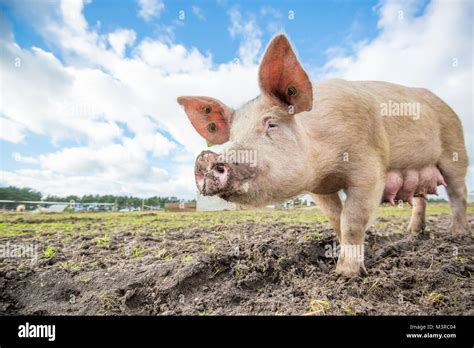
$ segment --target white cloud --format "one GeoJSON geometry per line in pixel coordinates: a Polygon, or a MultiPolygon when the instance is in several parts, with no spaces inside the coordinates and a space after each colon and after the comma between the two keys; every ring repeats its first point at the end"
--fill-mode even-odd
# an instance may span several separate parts
{"type": "Polygon", "coordinates": [[[23,142],[25,136],[22,131],[25,127],[23,125],[9,119],[0,116],[0,139],[8,141],[14,143],[18,143],[23,142]]]}
{"type": "Polygon", "coordinates": [[[204,15],[203,11],[200,7],[193,5],[192,8],[192,13],[201,21],[205,21],[206,19],[205,15],[204,15]]]}
{"type": "Polygon", "coordinates": [[[154,156],[165,156],[170,154],[171,150],[175,149],[176,148],[176,144],[170,141],[162,135],[160,133],[156,133],[153,137],[151,144],[152,144],[151,149],[154,156]]]}
{"type": "Polygon", "coordinates": [[[159,173],[167,173],[165,170],[151,165],[147,158],[147,154],[151,154],[153,157],[157,158],[169,155],[172,150],[176,148],[176,144],[172,142],[159,133],[153,134],[148,134],[133,138],[123,138],[120,144],[114,143],[97,147],[89,146],[65,148],[56,152],[41,155],[36,158],[32,157],[25,157],[18,153],[13,154],[15,160],[19,162],[28,163],[38,163],[43,170],[55,173],[67,175],[97,175],[110,178],[112,180],[140,180],[144,177],[149,176],[150,172],[159,173]]]}
{"type": "Polygon", "coordinates": [[[75,147],[65,148],[56,152],[35,157],[23,156],[18,153],[13,154],[15,160],[22,163],[39,164],[40,169],[22,169],[14,171],[0,171],[1,185],[8,185],[32,187],[45,193],[58,195],[99,193],[104,194],[110,193],[132,195],[145,197],[153,195],[176,195],[183,197],[192,198],[194,191],[194,182],[193,167],[187,164],[175,166],[170,173],[164,169],[150,164],[146,158],[150,150],[152,155],[158,157],[167,155],[176,145],[158,133],[145,138],[124,138],[122,144],[111,144],[107,146],[98,148],[84,147],[75,147]]]}
{"type": "Polygon", "coordinates": [[[17,162],[21,163],[32,164],[36,164],[39,162],[38,159],[30,156],[24,156],[17,152],[16,152],[12,154],[13,159],[17,162]]]}
{"type": "MultiPolygon", "coordinates": [[[[10,128],[7,140],[14,142],[27,141],[29,132],[46,136],[58,145],[64,140],[77,140],[79,144],[34,157],[41,169],[34,171],[23,170],[4,172],[0,183],[30,186],[45,193],[63,194],[73,191],[89,193],[114,193],[179,195],[190,198],[195,194],[193,169],[195,156],[205,147],[205,141],[195,132],[176,99],[180,95],[208,95],[218,98],[234,107],[256,96],[258,92],[256,64],[243,65],[237,62],[218,65],[213,64],[211,56],[193,48],[149,38],[136,42],[136,33],[130,29],[120,28],[111,33],[99,34],[96,27],[88,26],[81,11],[83,7],[77,5],[53,20],[44,21],[37,25],[38,33],[62,52],[62,62],[50,53],[38,48],[27,49],[17,46],[11,34],[0,37],[0,70],[5,82],[11,87],[4,94],[0,112],[8,122],[1,122],[10,128]],[[165,169],[152,163],[157,157],[169,164],[165,169]],[[23,65],[16,69],[12,63],[19,56],[23,65]],[[124,57],[125,46],[130,48],[130,55],[124,57]],[[226,88],[229,80],[234,82],[232,88],[226,88]],[[162,135],[170,134],[172,141],[162,135]]],[[[42,18],[54,18],[44,13],[42,18]]]]}
{"type": "Polygon", "coordinates": [[[138,0],[139,10],[138,16],[142,18],[146,21],[149,21],[160,16],[161,12],[164,10],[165,6],[163,1],[161,0],[138,0]]]}
{"type": "Polygon", "coordinates": [[[203,56],[198,50],[193,48],[189,50],[183,46],[178,44],[171,46],[161,42],[148,39],[146,39],[136,48],[136,52],[144,62],[151,67],[158,69],[167,74],[172,73],[177,73],[182,72],[186,73],[193,72],[198,72],[204,70],[208,70],[212,68],[212,56],[203,56]]]}
{"type": "MultiPolygon", "coordinates": [[[[386,1],[376,8],[380,16],[378,23],[380,33],[374,40],[357,43],[354,52],[348,55],[340,54],[341,50],[335,47],[328,50],[333,56],[317,75],[319,79],[337,77],[352,80],[383,80],[405,85],[428,88],[447,102],[456,112],[462,120],[468,150],[471,159],[474,158],[474,119],[472,103],[473,89],[473,75],[472,54],[473,50],[472,31],[472,3],[465,1],[433,1],[428,4],[424,13],[418,15],[421,4],[415,1],[386,1]]],[[[474,172],[471,168],[468,180],[469,189],[474,191],[474,172]]]]}
{"type": "Polygon", "coordinates": [[[118,56],[122,57],[127,46],[132,46],[136,39],[136,33],[132,30],[128,30],[120,29],[108,34],[108,40],[111,46],[114,51],[118,56]]]}
{"type": "Polygon", "coordinates": [[[73,30],[78,33],[82,33],[86,30],[87,26],[87,22],[83,16],[82,17],[82,12],[85,4],[91,1],[69,1],[65,0],[60,2],[60,9],[64,23],[67,23],[69,27],[73,30]]]}
{"type": "Polygon", "coordinates": [[[67,175],[45,170],[28,170],[18,170],[14,172],[0,170],[0,178],[2,178],[2,184],[7,186],[28,187],[34,188],[44,193],[61,196],[72,195],[84,195],[93,193],[102,194],[112,193],[119,195],[130,195],[142,197],[149,197],[153,195],[167,196],[171,195],[175,195],[179,197],[190,198],[194,197],[194,191],[190,193],[189,187],[194,187],[193,171],[183,171],[179,173],[181,175],[174,175],[167,179],[163,179],[165,172],[153,170],[149,172],[145,180],[115,180],[107,176],[101,175],[89,176],[91,175],[67,175]]]}
{"type": "Polygon", "coordinates": [[[260,14],[263,16],[269,16],[278,19],[282,18],[283,16],[282,12],[280,10],[268,5],[267,5],[260,7],[260,14]]]}
{"type": "Polygon", "coordinates": [[[233,38],[240,37],[241,39],[241,43],[239,49],[239,57],[242,61],[244,65],[253,64],[255,63],[260,54],[260,50],[262,45],[261,39],[262,33],[256,22],[254,15],[249,15],[249,20],[245,21],[242,17],[241,13],[235,6],[229,12],[231,22],[228,30],[233,38]]]}
{"type": "Polygon", "coordinates": [[[268,5],[260,7],[260,15],[266,22],[265,28],[268,33],[272,36],[285,31],[284,28],[283,16],[282,12],[278,9],[268,5]]]}

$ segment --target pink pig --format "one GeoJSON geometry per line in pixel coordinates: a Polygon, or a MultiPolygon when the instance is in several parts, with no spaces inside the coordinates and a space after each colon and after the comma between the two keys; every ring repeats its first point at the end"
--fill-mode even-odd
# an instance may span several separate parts
{"type": "Polygon", "coordinates": [[[229,201],[252,205],[261,205],[267,202],[284,200],[305,192],[311,193],[318,205],[327,215],[341,245],[341,251],[336,268],[337,273],[347,276],[354,276],[365,270],[363,259],[364,236],[381,201],[406,201],[414,205],[409,229],[417,233],[424,228],[425,196],[436,192],[436,186],[445,184],[453,214],[452,233],[467,233],[466,199],[467,193],[465,182],[468,162],[460,120],[449,106],[428,90],[421,88],[411,88],[385,82],[330,80],[312,84],[299,62],[287,38],[279,34],[270,43],[260,64],[259,77],[261,95],[235,110],[210,97],[179,97],[178,101],[184,108],[193,126],[207,140],[216,144],[226,143],[227,148],[221,155],[206,150],[197,157],[195,169],[197,187],[203,195],[217,195],[229,201]],[[395,104],[405,106],[415,105],[419,113],[410,117],[392,117],[383,112],[384,106],[395,104]],[[239,153],[256,154],[256,165],[243,160],[239,153]],[[342,203],[338,193],[342,189],[348,198],[342,203]]]}

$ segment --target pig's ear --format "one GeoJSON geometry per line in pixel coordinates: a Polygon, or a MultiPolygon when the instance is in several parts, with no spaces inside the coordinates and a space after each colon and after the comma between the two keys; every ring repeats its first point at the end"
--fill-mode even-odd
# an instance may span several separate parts
{"type": "Polygon", "coordinates": [[[284,35],[278,35],[272,40],[267,49],[261,62],[259,70],[259,81],[261,90],[264,95],[275,99],[289,106],[293,106],[294,109],[290,108],[290,112],[298,113],[304,111],[311,111],[313,99],[312,85],[306,73],[300,64],[286,36],[284,35]]]}
{"type": "Polygon", "coordinates": [[[207,140],[214,144],[223,144],[229,140],[230,126],[230,122],[233,110],[226,106],[226,105],[215,99],[208,97],[181,96],[177,100],[179,104],[183,106],[187,115],[197,132],[207,140]]]}

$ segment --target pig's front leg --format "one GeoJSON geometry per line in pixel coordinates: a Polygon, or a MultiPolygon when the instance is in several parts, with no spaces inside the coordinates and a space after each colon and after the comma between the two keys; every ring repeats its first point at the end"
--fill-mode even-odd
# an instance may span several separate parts
{"type": "Polygon", "coordinates": [[[339,242],[341,241],[341,236],[340,221],[342,209],[342,205],[341,200],[337,192],[332,194],[312,194],[312,196],[315,201],[317,205],[321,209],[328,219],[336,235],[339,242]]]}
{"type": "Polygon", "coordinates": [[[419,233],[425,231],[425,220],[426,202],[425,198],[421,197],[414,197],[414,204],[412,208],[412,213],[409,225],[407,230],[413,233],[419,233]]]}
{"type": "Polygon", "coordinates": [[[368,185],[353,187],[349,187],[346,191],[347,197],[342,210],[341,219],[341,226],[340,253],[336,268],[336,273],[349,277],[353,277],[359,275],[361,271],[367,273],[364,264],[364,242],[365,232],[374,217],[380,202],[384,187],[383,175],[379,178],[374,178],[372,184],[368,185]]]}

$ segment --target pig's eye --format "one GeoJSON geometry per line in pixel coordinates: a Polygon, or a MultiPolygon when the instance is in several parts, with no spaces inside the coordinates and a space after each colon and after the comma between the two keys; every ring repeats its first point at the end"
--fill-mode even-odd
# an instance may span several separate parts
{"type": "Polygon", "coordinates": [[[277,128],[278,126],[278,124],[276,120],[274,119],[267,119],[265,122],[265,131],[268,132],[272,130],[277,128]]]}

